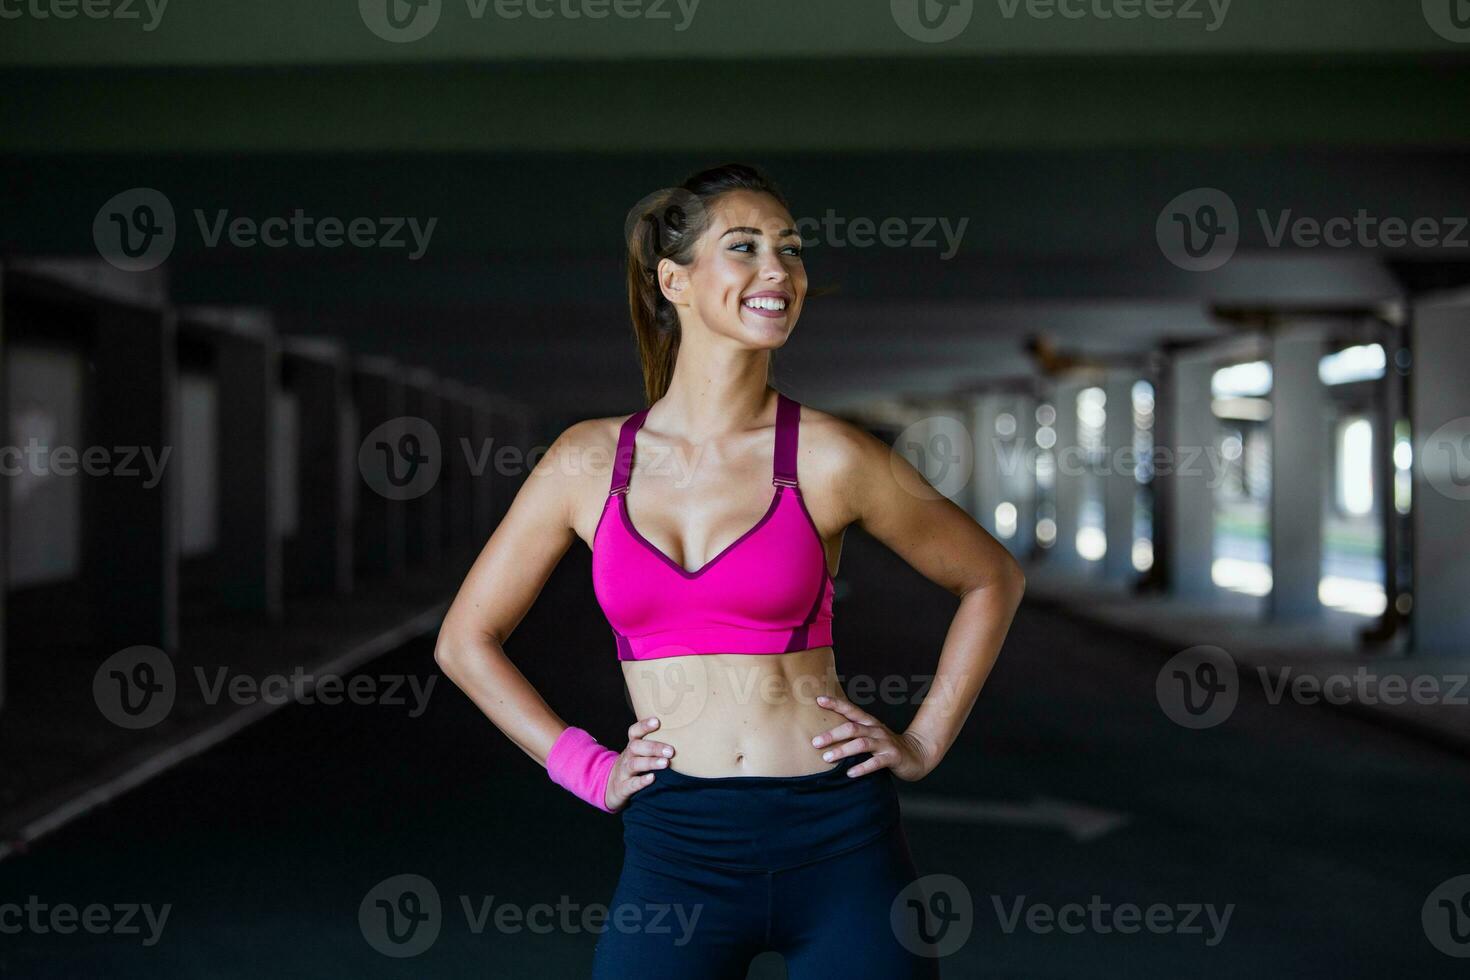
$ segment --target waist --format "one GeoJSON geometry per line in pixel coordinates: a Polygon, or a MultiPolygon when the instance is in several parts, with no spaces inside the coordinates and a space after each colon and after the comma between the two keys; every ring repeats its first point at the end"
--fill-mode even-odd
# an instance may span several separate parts
{"type": "Polygon", "coordinates": [[[671,768],[685,774],[706,777],[751,776],[787,777],[810,774],[829,766],[810,743],[812,736],[843,723],[844,717],[815,703],[819,695],[842,696],[831,647],[826,647],[775,656],[701,655],[622,664],[624,677],[636,718],[659,718],[659,726],[652,738],[675,747],[671,768]]]}
{"type": "Polygon", "coordinates": [[[797,776],[759,776],[699,777],[671,770],[656,771],[653,783],[635,793],[621,812],[628,861],[665,872],[687,864],[741,871],[773,871],[795,867],[863,846],[892,829],[899,821],[900,809],[891,771],[884,769],[859,777],[848,777],[847,770],[871,756],[861,753],[820,772],[797,776]]]}

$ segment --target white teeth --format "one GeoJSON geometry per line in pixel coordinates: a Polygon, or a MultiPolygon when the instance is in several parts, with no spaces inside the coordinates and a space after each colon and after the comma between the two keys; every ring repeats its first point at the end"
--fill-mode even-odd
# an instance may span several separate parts
{"type": "Polygon", "coordinates": [[[786,300],[773,297],[757,297],[745,300],[744,305],[748,307],[776,311],[783,311],[786,307],[786,300]]]}

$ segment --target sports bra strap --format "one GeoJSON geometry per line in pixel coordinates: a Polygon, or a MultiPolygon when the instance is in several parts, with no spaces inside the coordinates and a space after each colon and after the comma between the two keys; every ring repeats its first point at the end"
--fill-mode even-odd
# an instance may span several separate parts
{"type": "Polygon", "coordinates": [[[620,429],[611,482],[610,495],[627,491],[629,485],[635,445],[635,436],[645,419],[650,408],[646,407],[625,420],[620,429]]]}
{"type": "Polygon", "coordinates": [[[778,392],[778,398],[773,473],[773,485],[798,486],[796,465],[800,410],[799,403],[778,392]]]}

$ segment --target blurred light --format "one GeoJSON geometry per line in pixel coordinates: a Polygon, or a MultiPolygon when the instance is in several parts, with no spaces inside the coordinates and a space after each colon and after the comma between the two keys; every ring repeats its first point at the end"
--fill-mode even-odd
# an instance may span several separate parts
{"type": "Polygon", "coordinates": [[[1017,529],[1017,508],[1011,502],[1003,502],[996,506],[994,518],[998,536],[1005,539],[1013,537],[1017,529]]]}
{"type": "Polygon", "coordinates": [[[1268,361],[1255,361],[1230,366],[1217,370],[1212,377],[1211,388],[1213,398],[1265,396],[1272,390],[1272,368],[1268,361]]]}
{"type": "Polygon", "coordinates": [[[1321,602],[1326,606],[1349,613],[1365,616],[1380,616],[1385,611],[1387,603],[1383,587],[1379,583],[1333,576],[1325,576],[1319,582],[1318,595],[1321,602]]]}
{"type": "Polygon", "coordinates": [[[1055,457],[1049,452],[1042,452],[1037,454],[1035,461],[1035,471],[1038,482],[1045,486],[1050,486],[1055,476],[1055,457]]]}
{"type": "Polygon", "coordinates": [[[1373,510],[1374,492],[1372,457],[1372,425],[1366,418],[1356,418],[1340,428],[1339,446],[1338,477],[1339,500],[1346,513],[1358,516],[1369,514],[1373,510]]]}
{"type": "Polygon", "coordinates": [[[1385,374],[1386,356],[1382,346],[1375,343],[1351,347],[1325,356],[1319,362],[1318,376],[1326,386],[1380,378],[1385,374]]]}
{"type": "Polygon", "coordinates": [[[1139,415],[1152,415],[1155,405],[1154,387],[1148,381],[1140,380],[1134,383],[1131,393],[1134,412],[1139,415]]]}
{"type": "Polygon", "coordinates": [[[1153,566],[1153,551],[1151,539],[1140,538],[1135,540],[1132,549],[1132,564],[1136,571],[1147,572],[1153,566]]]}
{"type": "Polygon", "coordinates": [[[1036,523],[1036,535],[1038,543],[1044,547],[1051,547],[1055,542],[1057,529],[1055,521],[1049,518],[1043,518],[1036,523]]]}
{"type": "Polygon", "coordinates": [[[1080,390],[1076,399],[1079,422],[1085,426],[1100,428],[1105,424],[1106,415],[1105,408],[1106,396],[1104,390],[1099,387],[1090,387],[1080,390]]]}
{"type": "Polygon", "coordinates": [[[1039,447],[1043,449],[1051,449],[1056,443],[1056,433],[1054,429],[1049,426],[1043,426],[1037,429],[1036,438],[1036,442],[1039,447]]]}
{"type": "Polygon", "coordinates": [[[1213,399],[1211,407],[1214,415],[1218,418],[1225,418],[1246,421],[1266,421],[1272,416],[1272,404],[1268,399],[1251,397],[1221,397],[1213,399]]]}
{"type": "Polygon", "coordinates": [[[1397,596],[1395,603],[1396,610],[1402,615],[1406,615],[1411,612],[1413,605],[1413,598],[1411,594],[1407,593],[1402,593],[1397,596]]]}
{"type": "Polygon", "coordinates": [[[1040,403],[1035,410],[1035,417],[1038,424],[1042,426],[1050,426],[1054,424],[1056,419],[1056,412],[1052,405],[1045,403],[1040,403]]]}
{"type": "Polygon", "coordinates": [[[1079,529],[1076,534],[1075,545],[1078,555],[1086,561],[1099,561],[1105,556],[1107,548],[1105,532],[1097,527],[1087,526],[1079,529]]]}
{"type": "Polygon", "coordinates": [[[1003,438],[1009,439],[1017,432],[1017,420],[1011,413],[1002,413],[996,417],[995,424],[996,434],[1003,438]]]}
{"type": "Polygon", "coordinates": [[[1267,563],[1229,558],[1216,558],[1212,564],[1211,576],[1214,584],[1222,588],[1254,596],[1264,596],[1270,593],[1273,581],[1270,567],[1267,563]]]}
{"type": "Polygon", "coordinates": [[[1408,440],[1402,439],[1395,443],[1393,455],[1394,465],[1399,470],[1407,471],[1412,469],[1413,456],[1412,445],[1408,440]]]}
{"type": "Polygon", "coordinates": [[[1223,438],[1221,445],[1221,453],[1224,459],[1231,461],[1238,459],[1243,453],[1243,443],[1239,434],[1233,433],[1223,438]]]}

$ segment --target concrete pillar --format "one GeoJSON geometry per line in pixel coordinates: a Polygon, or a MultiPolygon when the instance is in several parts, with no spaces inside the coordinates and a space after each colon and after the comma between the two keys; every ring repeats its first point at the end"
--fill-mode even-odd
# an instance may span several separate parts
{"type": "Polygon", "coordinates": [[[1466,658],[1470,626],[1470,526],[1470,384],[1470,301],[1463,298],[1456,301],[1430,299],[1417,303],[1413,311],[1411,407],[1414,463],[1413,508],[1413,604],[1411,616],[1414,653],[1420,655],[1466,658]]]}
{"type": "Polygon", "coordinates": [[[1325,397],[1318,371],[1329,324],[1313,321],[1286,325],[1273,334],[1271,342],[1272,386],[1272,415],[1270,425],[1272,456],[1270,519],[1272,586],[1268,607],[1272,619],[1294,621],[1320,616],[1321,608],[1318,591],[1322,570],[1324,502],[1328,472],[1328,429],[1325,419],[1325,397]]]}
{"type": "Polygon", "coordinates": [[[1085,458],[1080,449],[1077,394],[1089,384],[1075,379],[1066,379],[1055,384],[1053,402],[1056,411],[1054,457],[1056,461],[1054,491],[1057,535],[1049,559],[1059,566],[1080,571],[1087,565],[1078,554],[1076,544],[1085,487],[1085,458]]]}
{"type": "Polygon", "coordinates": [[[216,573],[219,600],[226,609],[260,613],[273,621],[282,615],[282,545],[271,508],[278,502],[274,491],[275,397],[279,376],[278,343],[270,332],[221,334],[215,349],[220,409],[219,524],[216,573]]]}
{"type": "Polygon", "coordinates": [[[1035,436],[1036,428],[1035,414],[1037,405],[1035,397],[1028,393],[1018,393],[1011,399],[1008,410],[1015,420],[1016,431],[1011,443],[1000,446],[1005,452],[1003,491],[1006,499],[1017,507],[1016,534],[1005,542],[1014,556],[1020,559],[1033,557],[1036,551],[1037,487],[1034,465],[1036,450],[1035,436]]]}
{"type": "Polygon", "coordinates": [[[1106,459],[1102,477],[1106,543],[1107,548],[1103,563],[1103,574],[1110,581],[1133,583],[1137,574],[1132,562],[1135,508],[1138,495],[1138,486],[1134,471],[1135,458],[1133,453],[1134,423],[1132,389],[1137,377],[1137,372],[1116,370],[1109,373],[1104,386],[1106,419],[1104,436],[1106,459]]]}
{"type": "Polygon", "coordinates": [[[997,433],[997,420],[1005,410],[1009,400],[1003,393],[992,392],[978,395],[971,400],[971,428],[974,444],[974,471],[972,492],[967,503],[972,515],[978,523],[993,535],[997,534],[996,509],[1004,498],[1005,468],[1009,460],[1008,454],[1003,451],[1003,442],[997,433]]]}
{"type": "Polygon", "coordinates": [[[405,404],[404,415],[423,419],[438,436],[439,476],[423,493],[402,502],[400,506],[405,510],[407,526],[407,556],[410,566],[431,566],[438,563],[443,552],[441,527],[447,451],[451,448],[445,437],[437,377],[427,369],[418,368],[409,372],[406,378],[405,404]]]}
{"type": "MultiPolygon", "coordinates": [[[[136,645],[153,645],[173,654],[178,648],[179,585],[177,563],[180,536],[177,500],[177,461],[169,457],[155,486],[149,487],[144,477],[107,477],[89,480],[84,510],[83,578],[99,650],[109,652],[136,645]]],[[[177,443],[174,427],[177,371],[177,325],[173,314],[107,303],[97,304],[87,417],[93,446],[145,448],[157,457],[177,443]]],[[[147,473],[137,460],[132,465],[147,473]]]]}
{"type": "Polygon", "coordinates": [[[1155,485],[1163,519],[1156,529],[1155,556],[1164,560],[1170,591],[1178,597],[1193,600],[1211,599],[1215,594],[1212,573],[1214,550],[1214,498],[1206,467],[1199,463],[1205,450],[1214,445],[1216,421],[1212,411],[1211,380],[1216,366],[1211,355],[1198,352],[1175,352],[1165,373],[1157,402],[1156,472],[1155,485]]]}
{"type": "Polygon", "coordinates": [[[298,418],[297,471],[298,520],[295,533],[284,542],[285,589],[288,594],[348,594],[353,588],[353,535],[350,521],[351,499],[358,481],[355,452],[345,433],[344,408],[350,397],[351,380],[350,365],[346,351],[336,342],[311,338],[287,338],[283,341],[282,360],[283,383],[295,398],[298,418]]]}
{"type": "Polygon", "coordinates": [[[404,416],[404,387],[398,366],[390,359],[379,357],[358,357],[353,364],[353,394],[357,419],[357,444],[349,447],[355,462],[355,499],[354,560],[356,575],[374,578],[401,579],[406,573],[406,532],[405,510],[400,503],[375,491],[360,471],[363,446],[379,426],[404,416]]]}

